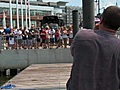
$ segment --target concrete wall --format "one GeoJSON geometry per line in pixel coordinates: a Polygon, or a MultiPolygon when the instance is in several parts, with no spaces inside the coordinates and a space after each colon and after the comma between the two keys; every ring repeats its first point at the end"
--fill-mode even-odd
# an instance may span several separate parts
{"type": "Polygon", "coordinates": [[[33,64],[42,64],[57,63],[71,63],[72,61],[72,57],[70,53],[70,49],[68,48],[66,49],[37,49],[21,50],[10,50],[2,51],[0,54],[0,70],[7,69],[12,69],[21,68],[19,69],[25,68],[30,65],[33,64]]]}

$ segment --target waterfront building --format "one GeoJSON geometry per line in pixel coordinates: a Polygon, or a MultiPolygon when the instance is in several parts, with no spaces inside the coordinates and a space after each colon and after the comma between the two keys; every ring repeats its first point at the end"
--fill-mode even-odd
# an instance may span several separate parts
{"type": "Polygon", "coordinates": [[[82,20],[82,8],[78,6],[66,6],[65,11],[66,9],[65,13],[66,11],[66,23],[67,25],[72,24],[73,21],[72,20],[73,16],[72,18],[72,11],[74,10],[78,10],[79,17],[78,15],[79,19],[78,20],[79,25],[80,24],[82,20]]]}
{"type": "Polygon", "coordinates": [[[61,8],[62,6],[65,7],[67,2],[60,1],[58,2],[44,2],[41,0],[0,0],[0,29],[6,28],[5,27],[6,25],[10,25],[11,28],[18,28],[22,27],[22,29],[26,27],[26,28],[30,28],[33,23],[36,27],[40,27],[40,20],[42,20],[43,16],[56,15],[60,16],[58,17],[62,17],[64,16],[63,13],[63,8],[61,8]]]}

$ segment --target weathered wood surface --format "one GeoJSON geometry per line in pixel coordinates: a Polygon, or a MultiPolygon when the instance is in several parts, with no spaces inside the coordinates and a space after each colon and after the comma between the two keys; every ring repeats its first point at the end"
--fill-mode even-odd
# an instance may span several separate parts
{"type": "Polygon", "coordinates": [[[70,63],[64,63],[60,64],[34,64],[30,66],[21,72],[13,78],[11,80],[12,84],[16,85],[16,88],[20,88],[24,90],[24,89],[28,89],[28,90],[32,89],[37,90],[67,90],[65,89],[66,87],[66,83],[69,77],[71,69],[72,64],[70,63]]]}

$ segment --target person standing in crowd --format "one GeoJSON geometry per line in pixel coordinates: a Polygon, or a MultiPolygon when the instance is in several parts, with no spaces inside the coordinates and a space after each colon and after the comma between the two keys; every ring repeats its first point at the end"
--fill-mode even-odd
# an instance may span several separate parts
{"type": "Polygon", "coordinates": [[[67,44],[68,36],[68,32],[67,27],[63,27],[62,30],[62,36],[64,44],[64,48],[67,48],[67,44]]]}
{"type": "Polygon", "coordinates": [[[41,39],[39,27],[36,33],[37,39],[36,37],[37,45],[38,50],[39,48],[41,43],[41,39]]]}
{"type": "Polygon", "coordinates": [[[16,37],[16,49],[19,47],[20,50],[22,46],[22,32],[21,27],[20,29],[16,29],[14,32],[14,34],[16,37]]]}
{"type": "Polygon", "coordinates": [[[49,32],[50,29],[48,25],[45,27],[46,35],[46,46],[49,48],[50,37],[49,32]]]}
{"type": "Polygon", "coordinates": [[[50,28],[48,23],[45,23],[43,26],[43,28],[46,28],[44,29],[48,28],[49,29],[50,28]]]}
{"type": "Polygon", "coordinates": [[[28,32],[27,31],[28,38],[27,43],[28,41],[28,49],[32,49],[33,44],[32,39],[32,34],[33,34],[31,30],[28,32]]]}
{"type": "Polygon", "coordinates": [[[51,27],[49,31],[50,39],[50,43],[49,48],[52,49],[54,45],[55,41],[55,30],[51,27]]]}
{"type": "Polygon", "coordinates": [[[24,30],[22,30],[22,47],[25,49],[27,49],[27,43],[28,45],[27,41],[28,37],[27,32],[24,28],[24,30]]]}
{"type": "Polygon", "coordinates": [[[46,49],[47,48],[46,43],[46,32],[44,28],[42,28],[41,35],[40,33],[42,40],[42,45],[43,49],[46,49]]]}
{"type": "Polygon", "coordinates": [[[60,38],[60,31],[57,29],[55,32],[55,43],[57,47],[56,46],[56,50],[59,46],[60,38]]]}
{"type": "Polygon", "coordinates": [[[33,23],[30,30],[29,30],[32,36],[32,47],[36,48],[37,44],[36,46],[36,35],[37,37],[36,33],[37,31],[34,24],[33,23]]]}
{"type": "Polygon", "coordinates": [[[103,12],[99,26],[99,30],[91,30],[89,29],[79,30],[75,37],[71,46],[71,53],[73,57],[73,63],[70,77],[67,83],[67,90],[119,90],[120,78],[120,41],[115,35],[117,30],[120,26],[120,8],[116,6],[108,6],[103,12]]]}
{"type": "Polygon", "coordinates": [[[69,37],[69,44],[70,46],[73,40],[73,28],[71,24],[69,27],[68,33],[69,37]]]}
{"type": "Polygon", "coordinates": [[[7,28],[5,28],[3,33],[5,37],[6,43],[6,49],[10,48],[9,47],[9,36],[11,32],[11,27],[10,29],[9,25],[7,25],[7,28]]]}
{"type": "Polygon", "coordinates": [[[58,38],[57,41],[57,45],[56,49],[60,47],[62,48],[63,46],[62,47],[63,42],[62,33],[61,27],[60,26],[56,32],[57,36],[55,37],[58,38]],[[59,38],[58,36],[59,34],[59,38]]]}
{"type": "Polygon", "coordinates": [[[15,47],[15,43],[13,30],[11,30],[11,33],[9,35],[9,49],[14,49],[15,47]]]}

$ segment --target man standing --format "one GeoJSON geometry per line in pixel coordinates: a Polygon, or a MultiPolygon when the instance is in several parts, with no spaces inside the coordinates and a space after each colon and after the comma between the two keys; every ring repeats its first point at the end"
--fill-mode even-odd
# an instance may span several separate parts
{"type": "Polygon", "coordinates": [[[6,29],[4,29],[4,34],[6,41],[6,49],[10,48],[9,47],[9,36],[11,32],[11,29],[8,24],[6,29]]]}
{"type": "Polygon", "coordinates": [[[37,46],[36,42],[37,34],[36,36],[37,31],[34,24],[32,24],[30,31],[29,29],[30,34],[32,37],[32,45],[31,49],[32,47],[37,48],[36,46],[37,46]]]}
{"type": "Polygon", "coordinates": [[[54,45],[55,39],[55,30],[51,27],[49,31],[50,39],[50,43],[49,48],[52,49],[54,45]]]}
{"type": "Polygon", "coordinates": [[[120,26],[120,8],[119,8],[116,6],[109,6],[109,7],[105,9],[102,15],[101,20],[99,26],[99,30],[91,30],[85,29],[87,30],[81,30],[77,33],[71,46],[71,53],[74,59],[70,77],[67,83],[67,90],[119,90],[120,68],[120,41],[115,35],[117,30],[120,26]]]}

